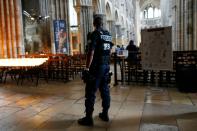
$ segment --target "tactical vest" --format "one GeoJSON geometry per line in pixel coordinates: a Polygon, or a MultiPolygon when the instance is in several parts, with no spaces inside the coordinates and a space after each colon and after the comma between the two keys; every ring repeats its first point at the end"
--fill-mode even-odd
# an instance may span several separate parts
{"type": "Polygon", "coordinates": [[[96,46],[94,54],[94,61],[98,63],[99,64],[109,64],[110,60],[110,51],[112,47],[112,37],[108,31],[102,30],[100,31],[96,31],[97,36],[96,34],[97,38],[98,36],[96,46]]]}

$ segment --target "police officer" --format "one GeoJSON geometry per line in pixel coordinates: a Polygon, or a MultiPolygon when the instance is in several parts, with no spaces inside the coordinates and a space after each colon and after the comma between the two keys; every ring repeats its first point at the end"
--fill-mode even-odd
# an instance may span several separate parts
{"type": "Polygon", "coordinates": [[[91,75],[91,79],[90,80],[86,82],[85,95],[85,110],[86,116],[78,120],[79,125],[92,126],[93,124],[93,119],[92,117],[94,108],[95,98],[96,98],[95,94],[98,88],[99,90],[101,95],[102,101],[102,105],[103,109],[101,113],[99,113],[99,117],[104,121],[109,121],[108,111],[110,107],[110,94],[108,82],[110,66],[109,64],[110,60],[110,55],[111,49],[113,45],[112,42],[112,38],[109,32],[105,30],[102,28],[103,24],[102,18],[97,16],[95,18],[93,23],[95,28],[91,35],[91,41],[89,45],[88,54],[87,52],[86,70],[88,70],[91,75]]]}

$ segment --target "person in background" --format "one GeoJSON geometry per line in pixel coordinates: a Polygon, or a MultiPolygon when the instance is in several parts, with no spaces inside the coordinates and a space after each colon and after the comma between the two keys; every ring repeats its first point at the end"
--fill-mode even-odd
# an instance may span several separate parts
{"type": "Polygon", "coordinates": [[[124,45],[122,45],[120,49],[121,50],[125,50],[124,45]]]}
{"type": "Polygon", "coordinates": [[[120,45],[117,45],[115,50],[118,55],[120,50],[120,45]]]}
{"type": "Polygon", "coordinates": [[[112,42],[112,38],[109,32],[105,30],[102,28],[103,24],[103,22],[102,18],[97,16],[94,20],[93,25],[94,23],[95,30],[91,33],[91,37],[90,42],[87,53],[86,70],[88,72],[90,79],[86,81],[85,94],[85,110],[86,116],[78,120],[78,124],[86,126],[93,126],[93,117],[92,117],[94,109],[95,99],[96,98],[95,94],[97,90],[98,88],[99,90],[101,95],[102,101],[102,105],[103,109],[101,113],[99,113],[99,118],[104,121],[108,122],[109,120],[108,111],[110,107],[110,94],[109,83],[108,78],[109,80],[110,62],[110,58],[111,50],[113,45],[112,42]]]}
{"type": "Polygon", "coordinates": [[[136,65],[137,63],[137,55],[138,49],[136,45],[134,45],[134,41],[132,40],[130,40],[129,44],[126,48],[127,51],[128,49],[128,55],[127,60],[129,65],[136,65]]]}
{"type": "MultiPolygon", "coordinates": [[[[116,52],[116,54],[117,56],[121,54],[121,50],[120,45],[117,45],[115,50],[116,52]]],[[[119,65],[121,65],[121,61],[119,57],[118,56],[116,60],[119,65]]]]}

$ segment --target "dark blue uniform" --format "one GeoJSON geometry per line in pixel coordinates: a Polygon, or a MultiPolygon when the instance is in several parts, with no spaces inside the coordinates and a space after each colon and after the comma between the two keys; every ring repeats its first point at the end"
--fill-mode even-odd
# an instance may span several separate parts
{"type": "Polygon", "coordinates": [[[86,110],[86,114],[92,115],[94,108],[95,98],[96,98],[95,94],[98,88],[101,94],[102,102],[103,112],[108,112],[108,110],[110,106],[110,95],[108,82],[110,66],[109,64],[110,62],[110,51],[112,47],[112,38],[109,32],[101,29],[96,29],[91,35],[91,40],[89,44],[89,49],[87,50],[91,51],[94,50],[94,54],[92,62],[89,69],[90,74],[94,77],[94,79],[86,83],[85,98],[86,98],[85,103],[86,110]]]}

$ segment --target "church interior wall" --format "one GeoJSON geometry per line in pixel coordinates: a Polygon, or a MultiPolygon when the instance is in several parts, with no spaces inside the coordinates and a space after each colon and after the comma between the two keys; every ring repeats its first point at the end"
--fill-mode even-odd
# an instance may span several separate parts
{"type": "Polygon", "coordinates": [[[87,33],[93,31],[93,18],[96,14],[102,16],[104,20],[104,27],[110,31],[112,35],[114,44],[119,45],[127,45],[130,40],[134,40],[135,44],[139,47],[141,39],[140,36],[141,29],[148,28],[172,26],[172,36],[173,50],[197,50],[197,0],[117,0],[74,0],[74,6],[77,16],[77,24],[74,33],[71,29],[70,24],[69,8],[69,0],[61,0],[57,1],[53,0],[37,0],[36,3],[40,6],[33,7],[34,0],[16,0],[6,1],[0,0],[0,11],[1,9],[0,18],[0,57],[2,58],[6,57],[13,58],[21,54],[25,54],[25,52],[32,53],[48,52],[55,53],[54,34],[53,20],[66,20],[66,27],[67,37],[66,41],[68,45],[68,54],[73,54],[72,36],[77,37],[78,47],[78,53],[84,53],[87,40],[87,33]],[[161,11],[161,16],[160,18],[141,20],[141,13],[146,9],[147,5],[152,5],[161,11]],[[24,9],[32,15],[31,8],[38,11],[35,17],[37,17],[37,21],[31,22],[29,18],[23,14],[24,9]],[[48,16],[48,18],[39,21],[39,16],[48,16]],[[143,22],[149,23],[153,22],[153,25],[143,25],[143,22]]]}

